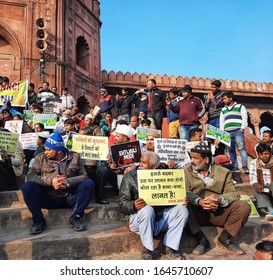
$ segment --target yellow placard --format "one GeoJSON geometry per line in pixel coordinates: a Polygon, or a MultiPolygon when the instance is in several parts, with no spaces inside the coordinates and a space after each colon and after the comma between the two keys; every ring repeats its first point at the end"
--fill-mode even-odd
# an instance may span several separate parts
{"type": "Polygon", "coordinates": [[[260,217],[260,216],[254,204],[248,195],[240,195],[240,200],[248,202],[251,207],[251,212],[249,216],[250,217],[260,217]]]}
{"type": "Polygon", "coordinates": [[[27,101],[28,95],[28,82],[27,80],[23,80],[18,82],[7,85],[4,87],[0,87],[0,106],[1,104],[2,106],[5,101],[10,101],[12,106],[20,106],[24,107],[27,101]]]}
{"type": "Polygon", "coordinates": [[[107,160],[108,148],[108,137],[92,136],[76,134],[73,134],[72,147],[71,151],[77,152],[80,154],[82,159],[99,160],[107,160]]]}
{"type": "Polygon", "coordinates": [[[184,175],[184,170],[166,169],[162,169],[158,170],[137,170],[138,183],[139,197],[144,199],[148,205],[174,205],[183,203],[183,201],[186,195],[184,175]]]}

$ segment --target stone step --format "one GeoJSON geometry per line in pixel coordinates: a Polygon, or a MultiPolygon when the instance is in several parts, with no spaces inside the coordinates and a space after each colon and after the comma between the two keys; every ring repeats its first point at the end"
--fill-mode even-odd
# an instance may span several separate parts
{"type": "MultiPolygon", "coordinates": [[[[85,209],[84,221],[86,224],[95,223],[106,223],[114,221],[118,221],[124,218],[124,216],[119,210],[118,205],[113,199],[109,204],[103,205],[91,202],[86,210],[85,209]]],[[[5,208],[0,208],[0,230],[3,229],[5,230],[12,229],[29,228],[32,223],[32,216],[28,209],[25,205],[20,205],[19,207],[5,208]]],[[[72,209],[42,209],[48,225],[51,226],[63,226],[68,224],[72,209]]]]}
{"type": "MultiPolygon", "coordinates": [[[[0,259],[21,260],[36,260],[41,259],[45,260],[50,259],[58,260],[73,259],[111,259],[113,255],[117,259],[124,259],[124,253],[127,257],[132,255],[132,259],[137,258],[139,259],[142,246],[140,239],[138,235],[128,231],[124,224],[124,220],[105,223],[90,223],[86,231],[82,232],[76,232],[67,225],[62,227],[50,226],[42,233],[34,236],[29,234],[28,229],[4,230],[0,230],[0,259]]],[[[216,247],[215,243],[221,230],[220,228],[210,227],[202,227],[211,244],[211,249],[206,255],[198,257],[191,255],[191,250],[196,244],[196,240],[185,231],[182,238],[181,245],[181,251],[186,253],[189,259],[245,259],[249,257],[250,248],[253,248],[253,244],[273,234],[273,223],[265,221],[263,218],[250,218],[237,239],[238,243],[248,252],[248,256],[235,256],[224,252],[216,247]]],[[[155,242],[155,246],[161,247],[163,234],[155,242]]]]}
{"type": "Polygon", "coordinates": [[[26,206],[24,201],[22,192],[19,190],[15,191],[10,191],[0,192],[0,209],[3,208],[13,208],[24,207],[26,206]]]}

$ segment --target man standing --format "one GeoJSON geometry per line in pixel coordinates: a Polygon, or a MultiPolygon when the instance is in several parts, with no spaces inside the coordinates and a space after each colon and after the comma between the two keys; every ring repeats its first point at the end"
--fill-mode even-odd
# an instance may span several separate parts
{"type": "Polygon", "coordinates": [[[99,109],[100,107],[100,112],[101,114],[111,110],[114,106],[115,108],[115,101],[113,96],[108,94],[107,90],[104,88],[100,88],[100,97],[98,105],[99,109]]]}
{"type": "Polygon", "coordinates": [[[244,201],[240,201],[233,182],[231,172],[227,169],[211,163],[211,152],[208,146],[204,142],[200,142],[190,151],[191,161],[191,165],[185,168],[185,179],[187,194],[190,204],[188,207],[189,215],[188,225],[191,232],[198,240],[198,245],[193,249],[192,253],[198,255],[203,255],[210,246],[209,242],[203,233],[200,226],[207,226],[212,225],[224,228],[218,239],[218,246],[232,253],[241,255],[245,252],[231,241],[231,237],[236,237],[243,226],[247,221],[251,209],[249,204],[244,201]]]}
{"type": "Polygon", "coordinates": [[[157,88],[155,79],[149,79],[147,84],[147,88],[145,89],[134,92],[139,94],[146,91],[147,95],[147,108],[148,112],[147,117],[153,119],[155,123],[156,129],[161,130],[162,128],[163,116],[165,108],[165,96],[164,92],[157,88]]]}
{"type": "MultiPolygon", "coordinates": [[[[177,205],[175,206],[153,207],[145,203],[144,199],[139,197],[137,179],[137,169],[135,169],[125,174],[121,184],[119,199],[119,205],[121,212],[126,215],[130,215],[129,226],[130,230],[140,235],[141,240],[144,247],[142,251],[141,258],[146,260],[153,259],[154,245],[153,237],[158,235],[161,231],[166,232],[164,238],[163,243],[166,247],[166,256],[171,259],[176,260],[180,260],[185,258],[178,251],[183,230],[188,218],[188,212],[186,207],[182,204],[177,205]]],[[[160,162],[159,156],[153,152],[145,152],[140,159],[140,165],[139,169],[147,170],[150,169],[157,169],[160,162]]]]}
{"type": "Polygon", "coordinates": [[[201,99],[192,95],[192,88],[190,85],[186,85],[181,89],[183,98],[174,106],[171,104],[170,100],[167,100],[167,106],[168,104],[170,110],[175,113],[179,113],[180,133],[180,138],[189,141],[189,132],[192,128],[196,128],[200,125],[199,120],[204,114],[205,113],[205,109],[201,99]]]}
{"type": "Polygon", "coordinates": [[[208,119],[207,123],[214,126],[218,128],[220,127],[220,117],[221,109],[223,108],[224,104],[222,96],[222,91],[220,90],[221,84],[220,80],[216,80],[211,83],[211,91],[207,96],[205,103],[205,108],[208,113],[208,119]]]}
{"type": "Polygon", "coordinates": [[[67,208],[74,207],[72,213],[70,220],[70,225],[77,231],[84,231],[86,228],[82,222],[82,218],[85,210],[91,200],[95,186],[93,181],[88,178],[82,161],[79,154],[66,150],[63,139],[59,132],[55,132],[45,141],[45,152],[37,155],[26,177],[26,183],[21,187],[25,203],[32,214],[33,220],[33,224],[30,230],[30,234],[40,234],[46,227],[46,220],[40,208],[50,209],[55,208],[67,208]]]}
{"type": "MultiPolygon", "coordinates": [[[[179,137],[179,118],[178,113],[175,113],[171,111],[169,107],[167,109],[167,118],[169,126],[169,137],[179,137]]],[[[176,88],[171,88],[168,95],[170,101],[173,106],[177,106],[176,105],[180,99],[178,97],[178,89],[176,88]]]]}
{"type": "Polygon", "coordinates": [[[223,100],[225,106],[222,108],[220,116],[220,129],[226,131],[230,133],[231,139],[231,144],[229,150],[232,166],[232,170],[235,171],[239,170],[238,165],[236,151],[236,146],[240,153],[242,164],[242,171],[248,173],[248,163],[247,154],[245,149],[244,132],[248,124],[248,119],[247,112],[245,106],[241,104],[237,104],[234,100],[234,93],[231,91],[227,91],[222,94],[223,100]]]}
{"type": "Polygon", "coordinates": [[[62,90],[62,96],[60,98],[62,101],[62,109],[63,111],[68,110],[72,111],[72,108],[77,105],[75,100],[73,96],[69,93],[68,92],[68,88],[66,87],[65,86],[62,90]]]}
{"type": "Polygon", "coordinates": [[[117,107],[119,114],[118,119],[122,119],[120,118],[125,117],[129,120],[131,115],[132,105],[134,101],[132,97],[128,95],[129,92],[127,88],[122,88],[121,94],[122,92],[122,97],[117,99],[117,107]]]}

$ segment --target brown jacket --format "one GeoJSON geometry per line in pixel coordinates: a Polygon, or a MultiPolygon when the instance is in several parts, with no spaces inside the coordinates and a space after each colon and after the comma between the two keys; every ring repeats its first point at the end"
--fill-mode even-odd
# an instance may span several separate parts
{"type": "Polygon", "coordinates": [[[73,188],[85,179],[88,178],[84,167],[83,162],[79,154],[71,151],[65,150],[67,154],[67,158],[66,162],[65,173],[66,178],[69,185],[65,190],[55,190],[52,185],[52,180],[59,175],[58,170],[58,162],[47,158],[44,153],[41,153],[36,156],[32,166],[28,173],[26,177],[26,181],[32,181],[37,183],[47,188],[48,193],[53,197],[64,197],[69,193],[69,189],[73,188]]]}
{"type": "Polygon", "coordinates": [[[223,196],[228,202],[228,206],[229,205],[240,198],[235,188],[234,181],[233,183],[231,172],[227,169],[223,167],[213,164],[211,172],[209,175],[210,178],[213,178],[213,186],[206,186],[202,179],[198,177],[197,173],[193,172],[191,166],[185,167],[185,179],[187,194],[190,202],[199,197],[203,198],[214,194],[223,196]]]}

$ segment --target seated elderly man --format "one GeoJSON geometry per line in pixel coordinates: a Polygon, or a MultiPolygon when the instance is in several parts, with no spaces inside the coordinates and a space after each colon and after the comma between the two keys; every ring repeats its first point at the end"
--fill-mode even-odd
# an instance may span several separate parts
{"type": "MultiPolygon", "coordinates": [[[[146,260],[153,259],[154,245],[153,237],[157,236],[161,232],[166,232],[164,238],[163,243],[166,247],[166,256],[171,259],[178,260],[184,259],[185,257],[181,255],[178,251],[184,227],[188,218],[188,211],[184,204],[165,206],[161,206],[153,207],[145,203],[144,199],[139,197],[137,178],[137,169],[134,169],[125,174],[120,187],[119,203],[120,211],[126,215],[130,215],[129,224],[130,230],[140,235],[140,238],[144,247],[142,251],[141,258],[146,260]]],[[[140,160],[140,165],[139,169],[157,169],[160,162],[159,156],[153,152],[144,152],[140,160]]]]}
{"type": "Polygon", "coordinates": [[[33,224],[30,230],[30,234],[40,234],[46,227],[46,220],[40,208],[50,209],[55,208],[73,208],[72,214],[70,218],[70,224],[75,231],[84,231],[86,228],[82,222],[82,218],[87,207],[92,197],[95,186],[93,181],[88,178],[82,161],[79,154],[65,149],[63,138],[59,132],[55,132],[47,139],[44,145],[45,152],[38,154],[35,159],[31,168],[26,177],[26,183],[21,187],[25,203],[31,212],[33,219],[33,224]]]}
{"type": "Polygon", "coordinates": [[[190,151],[191,165],[185,168],[185,180],[187,192],[187,196],[190,202],[188,207],[189,213],[189,218],[188,225],[191,232],[198,240],[198,244],[194,249],[192,253],[198,255],[202,255],[210,246],[209,242],[203,233],[200,226],[207,226],[212,225],[224,228],[218,239],[218,246],[234,254],[244,254],[245,252],[231,241],[231,237],[236,237],[243,226],[247,221],[251,209],[249,204],[244,201],[240,201],[233,182],[231,172],[225,168],[211,163],[211,152],[208,146],[204,142],[200,142],[190,151]]]}

